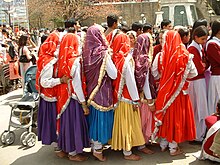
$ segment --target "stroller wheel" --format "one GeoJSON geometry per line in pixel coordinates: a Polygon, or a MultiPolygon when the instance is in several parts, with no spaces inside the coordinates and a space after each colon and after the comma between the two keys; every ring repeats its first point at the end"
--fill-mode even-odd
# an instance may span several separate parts
{"type": "Polygon", "coordinates": [[[2,144],[5,145],[6,145],[6,136],[8,131],[6,129],[1,135],[0,139],[2,144]]]}
{"type": "Polygon", "coordinates": [[[25,140],[27,136],[29,133],[30,132],[25,131],[25,133],[24,131],[20,137],[20,141],[23,146],[24,146],[28,145],[26,144],[26,140],[25,140]]]}
{"type": "Polygon", "coordinates": [[[10,145],[14,143],[15,139],[15,133],[12,131],[8,131],[10,132],[6,132],[5,137],[5,143],[6,145],[10,145]]]}
{"type": "Polygon", "coordinates": [[[33,147],[36,143],[36,134],[32,132],[31,132],[26,136],[25,140],[28,148],[29,147],[33,147]]]}

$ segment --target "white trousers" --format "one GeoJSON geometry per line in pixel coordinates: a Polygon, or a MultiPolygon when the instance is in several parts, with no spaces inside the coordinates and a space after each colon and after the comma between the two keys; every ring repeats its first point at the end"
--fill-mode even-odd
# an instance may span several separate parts
{"type": "Polygon", "coordinates": [[[208,91],[208,105],[209,115],[211,115],[216,112],[216,109],[217,103],[220,98],[220,75],[218,76],[219,75],[214,76],[212,75],[210,79],[208,91]]]}
{"type": "Polygon", "coordinates": [[[205,78],[203,78],[201,79],[195,80],[190,82],[189,89],[189,94],[193,109],[194,113],[194,117],[196,126],[196,140],[198,141],[202,141],[204,138],[206,132],[206,128],[205,119],[208,115],[208,109],[207,94],[207,90],[205,78]]]}
{"type": "Polygon", "coordinates": [[[173,143],[168,142],[165,138],[161,138],[160,145],[161,148],[164,149],[167,147],[169,147],[170,153],[171,153],[175,152],[177,147],[178,147],[178,144],[174,141],[171,142],[173,143]]]}

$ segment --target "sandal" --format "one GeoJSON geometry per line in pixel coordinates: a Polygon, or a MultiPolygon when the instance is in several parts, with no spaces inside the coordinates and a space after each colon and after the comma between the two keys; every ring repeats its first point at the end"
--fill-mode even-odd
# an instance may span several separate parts
{"type": "Polygon", "coordinates": [[[170,151],[170,154],[172,156],[176,156],[182,154],[183,152],[178,146],[175,150],[177,151],[171,153],[170,151]]]}
{"type": "Polygon", "coordinates": [[[153,154],[154,152],[146,147],[144,148],[138,150],[142,152],[145,154],[153,154]]]}
{"type": "Polygon", "coordinates": [[[124,156],[125,161],[126,160],[130,160],[135,161],[141,160],[141,157],[138,155],[132,154],[128,156],[124,156]]]}
{"type": "Polygon", "coordinates": [[[62,158],[67,157],[69,155],[67,153],[61,150],[59,151],[55,151],[57,157],[62,158]]]}
{"type": "Polygon", "coordinates": [[[74,156],[70,155],[68,155],[69,160],[74,161],[80,162],[85,161],[89,158],[88,157],[81,155],[78,154],[74,156]]]}
{"type": "Polygon", "coordinates": [[[93,152],[93,156],[98,160],[102,162],[106,161],[106,157],[104,156],[102,152],[101,153],[93,152]]]}

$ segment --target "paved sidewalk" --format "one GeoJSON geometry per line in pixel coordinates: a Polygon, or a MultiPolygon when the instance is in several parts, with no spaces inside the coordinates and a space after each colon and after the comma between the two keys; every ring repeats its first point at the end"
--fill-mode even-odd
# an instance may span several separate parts
{"type": "Polygon", "coordinates": [[[3,95],[0,95],[0,105],[4,104],[8,104],[10,102],[17,101],[22,97],[23,93],[23,89],[22,88],[18,88],[20,89],[15,90],[3,95]]]}
{"type": "MultiPolygon", "coordinates": [[[[127,165],[208,165],[219,164],[208,160],[204,161],[201,161],[192,156],[196,153],[200,151],[201,146],[197,145],[190,145],[187,141],[179,146],[184,150],[185,154],[180,155],[174,157],[170,156],[168,151],[163,153],[160,150],[159,145],[149,146],[150,150],[151,149],[156,153],[152,155],[146,155],[141,153],[134,148],[133,152],[142,156],[142,160],[136,162],[124,160],[123,157],[122,152],[118,151],[118,152],[110,150],[103,151],[107,157],[107,161],[103,163],[95,160],[91,153],[86,153],[89,157],[88,161],[80,163],[70,161],[66,158],[62,159],[56,157],[51,146],[45,146],[40,143],[42,142],[37,142],[35,146],[31,148],[26,148],[22,146],[20,140],[20,135],[26,130],[22,129],[14,129],[16,137],[15,143],[10,146],[2,146],[0,141],[0,165],[40,165],[58,165],[62,164],[71,165],[75,164],[90,165],[104,164],[107,165],[122,165],[120,164],[127,165]]],[[[15,101],[20,99],[22,95],[22,89],[18,89],[20,90],[13,91],[4,96],[0,96],[0,134],[8,128],[9,117],[10,115],[11,109],[8,103],[12,101],[15,101]]]]}

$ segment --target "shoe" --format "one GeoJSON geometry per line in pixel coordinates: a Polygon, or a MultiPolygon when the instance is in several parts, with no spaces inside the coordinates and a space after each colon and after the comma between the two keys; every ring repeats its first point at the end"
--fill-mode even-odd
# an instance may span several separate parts
{"type": "Polygon", "coordinates": [[[132,154],[128,156],[124,156],[125,161],[126,160],[130,160],[135,161],[141,160],[141,157],[138,155],[132,154]]]}
{"type": "Polygon", "coordinates": [[[102,162],[106,161],[106,157],[104,156],[102,152],[101,153],[93,152],[93,156],[98,160],[102,162]]]}
{"type": "Polygon", "coordinates": [[[153,154],[154,152],[146,147],[138,150],[145,154],[153,154]]]}
{"type": "Polygon", "coordinates": [[[203,142],[202,141],[198,141],[194,140],[195,141],[189,141],[189,144],[192,145],[202,145],[203,142]]]}
{"type": "Polygon", "coordinates": [[[55,151],[57,157],[62,158],[67,157],[69,155],[67,153],[61,150],[59,151],[55,151]]]}
{"type": "Polygon", "coordinates": [[[74,156],[70,155],[68,155],[69,160],[74,161],[80,162],[85,161],[89,158],[88,157],[81,155],[78,154],[74,156]]]}
{"type": "Polygon", "coordinates": [[[184,152],[178,147],[177,147],[175,152],[171,152],[173,153],[170,152],[170,155],[172,156],[176,156],[182,154],[184,152]]]}

